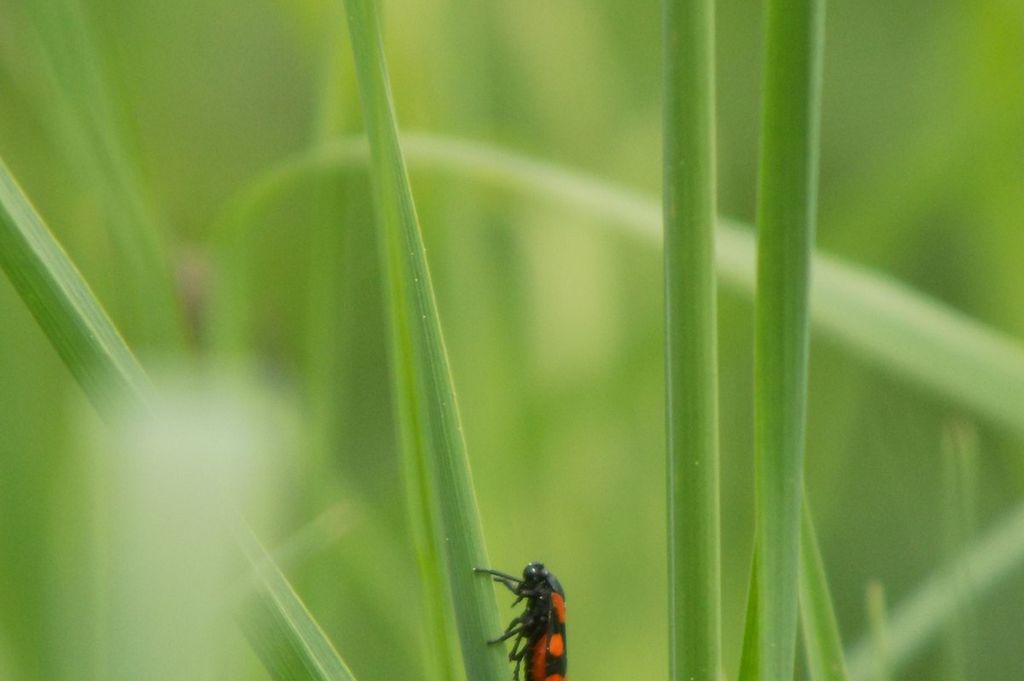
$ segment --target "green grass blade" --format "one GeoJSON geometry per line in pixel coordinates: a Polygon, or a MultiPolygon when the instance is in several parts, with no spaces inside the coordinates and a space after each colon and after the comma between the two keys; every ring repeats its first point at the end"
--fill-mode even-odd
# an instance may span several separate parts
{"type": "Polygon", "coordinates": [[[756,633],[760,626],[758,619],[758,584],[755,577],[758,571],[758,558],[755,546],[751,564],[751,575],[748,595],[741,653],[740,666],[738,672],[738,681],[749,681],[756,678],[760,664],[760,652],[756,643],[757,639],[756,633]]]}
{"type": "Polygon", "coordinates": [[[884,588],[880,582],[874,580],[868,584],[866,598],[869,627],[871,639],[873,643],[874,665],[873,681],[892,681],[893,677],[889,660],[889,645],[887,609],[884,588]]]}
{"type": "Polygon", "coordinates": [[[242,629],[270,675],[278,681],[354,681],[354,677],[294,590],[260,543],[246,528],[239,532],[238,543],[252,572],[252,590],[246,597],[236,616],[242,629]]]}
{"type": "MultiPolygon", "coordinates": [[[[353,269],[350,261],[358,256],[346,242],[354,230],[338,230],[334,224],[340,214],[344,214],[347,222],[351,199],[357,189],[351,186],[341,186],[331,178],[322,178],[316,185],[317,190],[310,227],[308,312],[303,336],[305,341],[304,352],[313,423],[313,460],[319,464],[326,462],[337,450],[340,415],[345,412],[344,397],[345,381],[339,379],[347,356],[351,356],[351,338],[344,325],[341,310],[345,309],[352,294],[345,285],[345,272],[353,269]]],[[[344,56],[347,51],[343,9],[339,2],[326,6],[328,31],[317,84],[318,100],[310,127],[314,144],[327,143],[337,129],[354,130],[357,104],[341,84],[351,82],[350,63],[344,56]]],[[[239,304],[252,307],[253,296],[247,296],[239,304]]]]}
{"type": "MultiPolygon", "coordinates": [[[[320,345],[322,349],[311,353],[311,357],[320,357],[321,367],[311,373],[324,377],[313,381],[321,386],[318,411],[325,414],[325,425],[350,406],[343,401],[361,399],[351,385],[347,396],[331,368],[339,363],[339,347],[351,346],[356,340],[354,330],[344,324],[344,314],[339,314],[339,298],[342,308],[355,308],[354,300],[367,295],[357,279],[361,260],[375,245],[351,225],[354,219],[366,223],[365,217],[372,209],[365,199],[365,183],[361,177],[356,181],[338,182],[336,178],[328,179],[331,192],[343,195],[345,229],[328,228],[316,231],[310,273],[320,277],[311,287],[311,300],[319,303],[313,308],[309,323],[311,346],[320,345]]],[[[435,514],[418,485],[424,476],[412,472],[418,464],[412,452],[403,448],[405,504],[413,546],[416,553],[423,605],[422,649],[424,681],[455,681],[460,663],[445,575],[432,530],[435,514]]],[[[323,81],[319,123],[314,129],[320,142],[329,142],[333,130],[345,120],[347,129],[358,128],[360,103],[355,95],[355,75],[352,61],[344,57],[348,50],[343,3],[335,3],[329,9],[332,22],[323,81]]]]}
{"type": "Polygon", "coordinates": [[[116,253],[119,278],[112,306],[128,337],[147,348],[181,350],[184,346],[183,321],[179,311],[171,269],[159,219],[145,188],[138,162],[130,150],[127,124],[106,70],[104,61],[88,10],[81,0],[55,0],[44,3],[27,3],[32,21],[43,46],[54,85],[63,106],[56,108],[58,123],[63,133],[71,161],[85,170],[89,192],[97,196],[116,253]]]}
{"type": "MultiPolygon", "coordinates": [[[[966,605],[977,602],[1002,582],[1024,570],[1024,505],[1020,505],[955,559],[942,566],[889,612],[887,631],[888,664],[894,674],[921,653],[929,643],[944,633],[946,624],[961,613],[966,605]]],[[[847,656],[850,681],[872,681],[875,673],[875,643],[871,635],[867,635],[849,649],[847,656]]]]}
{"type": "Polygon", "coordinates": [[[668,502],[669,640],[670,678],[679,681],[719,681],[721,651],[717,337],[714,237],[716,219],[714,93],[714,6],[712,0],[664,0],[663,7],[664,74],[664,245],[666,337],[666,407],[668,502]]]}
{"type": "Polygon", "coordinates": [[[801,544],[800,602],[801,623],[810,679],[814,681],[848,681],[840,635],[811,512],[805,498],[802,513],[801,544]]]}
{"type": "Polygon", "coordinates": [[[90,290],[87,284],[46,226],[5,165],[0,159],[0,265],[72,374],[100,413],[108,413],[116,396],[127,394],[142,400],[147,391],[148,381],[140,365],[90,290]]]}
{"type": "MultiPolygon", "coordinates": [[[[811,294],[811,319],[815,332],[843,345],[848,351],[940,397],[1024,436],[1024,350],[1019,342],[942,303],[883,275],[818,252],[814,257],[814,285],[811,294]]],[[[552,202],[604,220],[603,224],[653,245],[660,243],[663,213],[657,199],[576,171],[490,146],[442,136],[416,134],[403,136],[403,147],[412,168],[453,174],[522,195],[523,200],[552,202]]],[[[245,230],[254,216],[294,186],[314,176],[344,168],[362,168],[368,163],[368,150],[364,140],[344,138],[289,159],[267,172],[233,199],[213,229],[228,246],[246,238],[245,230]]],[[[748,297],[754,296],[755,239],[749,226],[720,217],[716,247],[718,277],[723,286],[748,297]]]]}
{"type": "MultiPolygon", "coordinates": [[[[5,166],[0,160],[0,265],[64,362],[99,412],[108,416],[124,398],[146,404],[150,401],[151,386],[147,376],[73,264],[50,233],[5,166]]],[[[292,649],[299,651],[294,655],[324,655],[324,644],[311,634],[310,624],[315,627],[307,612],[304,626],[289,628],[262,626],[260,638],[253,639],[253,646],[265,646],[270,651],[292,649]]],[[[263,587],[272,597],[263,598],[265,614],[277,623],[303,620],[283,592],[287,585],[282,578],[272,583],[265,574],[263,587]]],[[[349,676],[310,677],[285,676],[280,679],[322,678],[345,679],[349,676]]],[[[276,654],[257,647],[257,653],[265,658],[276,654]]],[[[303,663],[316,666],[321,664],[319,657],[303,663]]]]}
{"type": "Polygon", "coordinates": [[[821,255],[815,260],[812,310],[815,326],[852,352],[950,402],[972,410],[994,423],[1010,428],[1019,436],[1024,436],[1024,352],[1019,340],[1009,337],[974,319],[897,281],[832,257],[821,255]]]}
{"type": "Polygon", "coordinates": [[[755,325],[755,463],[756,565],[758,680],[777,681],[793,678],[797,624],[801,509],[808,359],[810,270],[815,225],[824,5],[820,0],[769,0],[767,7],[764,100],[758,199],[758,256],[755,325]]]}
{"type": "MultiPolygon", "coordinates": [[[[944,429],[942,446],[943,464],[943,497],[942,501],[943,557],[946,561],[952,560],[969,542],[976,530],[977,506],[977,463],[978,445],[976,433],[965,423],[951,423],[944,429]]],[[[968,670],[972,668],[971,655],[974,644],[971,633],[979,630],[977,608],[965,607],[946,624],[943,651],[944,655],[945,681],[964,681],[969,677],[968,670]]],[[[961,591],[965,586],[961,583],[956,588],[961,591]]]]}
{"type": "Polygon", "coordinates": [[[370,167],[381,246],[387,274],[393,340],[392,369],[404,448],[416,455],[411,459],[420,469],[417,475],[426,510],[437,509],[437,519],[430,523],[435,545],[446,560],[449,583],[467,678],[477,681],[497,681],[508,674],[503,653],[484,642],[500,630],[492,583],[475,575],[471,568],[487,564],[481,526],[433,291],[405,166],[398,141],[378,20],[373,0],[345,0],[371,157],[370,167]]]}

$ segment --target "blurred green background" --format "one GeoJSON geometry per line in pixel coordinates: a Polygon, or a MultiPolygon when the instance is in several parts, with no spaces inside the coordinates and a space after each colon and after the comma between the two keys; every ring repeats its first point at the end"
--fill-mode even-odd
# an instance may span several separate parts
{"type": "MultiPolygon", "coordinates": [[[[493,567],[515,572],[530,560],[543,560],[558,574],[568,593],[572,678],[579,680],[664,677],[667,672],[661,258],[654,247],[568,211],[487,190],[467,179],[418,170],[412,180],[430,260],[493,567]]],[[[0,0],[0,154],[136,349],[152,363],[178,351],[176,340],[147,331],[124,246],[111,236],[111,224],[147,215],[180,292],[187,354],[205,366],[219,363],[210,299],[218,274],[218,226],[230,200],[275,164],[336,134],[357,134],[361,127],[341,4],[319,0],[179,0],[0,0]],[[141,208],[125,208],[140,187],[141,208]]],[[[291,547],[284,570],[361,681],[430,677],[389,400],[385,330],[366,179],[357,171],[328,173],[272,202],[245,229],[251,281],[245,326],[231,351],[296,418],[301,436],[278,452],[277,483],[264,496],[257,531],[269,546],[291,547]]],[[[1024,334],[1024,7],[1018,0],[865,2],[831,2],[828,14],[818,243],[823,251],[882,271],[1020,340],[1024,334]]],[[[383,25],[401,127],[494,143],[657,196],[660,177],[660,4],[586,0],[452,1],[388,0],[383,25]]],[[[963,544],[1016,504],[1024,491],[1022,439],[816,338],[812,344],[807,477],[841,628],[849,643],[865,632],[865,587],[878,579],[892,605],[963,544]],[[947,451],[950,432],[975,444],[947,451]]],[[[104,582],[95,573],[97,478],[83,442],[84,398],[6,279],[0,290],[0,679],[84,678],[104,582]]],[[[744,294],[723,289],[720,304],[725,669],[734,678],[742,627],[752,532],[752,306],[744,294]]],[[[718,4],[718,144],[721,212],[749,222],[754,215],[760,83],[760,6],[726,0],[718,4]]],[[[1019,574],[960,618],[961,626],[918,658],[900,678],[1019,679],[1024,576],[1019,574]]],[[[266,678],[241,639],[228,642],[234,678],[266,678]]]]}

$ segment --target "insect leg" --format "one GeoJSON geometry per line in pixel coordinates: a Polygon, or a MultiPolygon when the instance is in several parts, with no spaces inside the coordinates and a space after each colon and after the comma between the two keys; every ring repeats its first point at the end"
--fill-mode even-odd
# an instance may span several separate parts
{"type": "Polygon", "coordinates": [[[525,625],[513,626],[516,622],[513,622],[509,629],[504,632],[501,636],[495,639],[486,642],[490,644],[494,644],[502,642],[514,636],[521,635],[525,625]]]}
{"type": "Polygon", "coordinates": [[[473,569],[475,573],[491,575],[494,582],[501,584],[514,593],[518,595],[523,581],[515,577],[499,571],[489,569],[474,567],[473,569]]]}
{"type": "Polygon", "coordinates": [[[515,662],[513,677],[513,681],[518,681],[520,668],[528,652],[528,648],[519,646],[529,639],[521,632],[516,639],[508,658],[511,661],[515,662]]]}
{"type": "Polygon", "coordinates": [[[490,643],[497,643],[505,640],[515,634],[517,634],[522,631],[523,627],[526,625],[527,615],[523,614],[513,619],[504,631],[502,636],[493,640],[487,642],[490,643]]]}
{"type": "Polygon", "coordinates": [[[474,572],[478,573],[491,575],[506,581],[511,581],[519,584],[522,580],[514,576],[496,570],[474,567],[474,572]]]}
{"type": "Polygon", "coordinates": [[[518,661],[524,658],[528,652],[526,648],[519,649],[524,642],[528,640],[526,636],[521,634],[515,641],[511,651],[510,652],[508,658],[509,660],[518,661]]]}

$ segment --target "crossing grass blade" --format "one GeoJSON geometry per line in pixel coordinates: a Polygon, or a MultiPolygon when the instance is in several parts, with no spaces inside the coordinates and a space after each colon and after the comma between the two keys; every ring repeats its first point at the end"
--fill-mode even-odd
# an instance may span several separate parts
{"type": "MultiPolygon", "coordinates": [[[[145,405],[151,401],[152,388],[148,377],[71,261],[49,231],[4,164],[0,160],[0,265],[52,344],[99,413],[109,418],[125,399],[145,405]]],[[[280,681],[308,679],[314,681],[351,679],[341,673],[345,664],[330,658],[331,649],[311,616],[304,610],[285,580],[267,558],[261,564],[260,579],[256,581],[262,605],[258,618],[249,628],[256,634],[251,640],[255,650],[280,681]]],[[[247,556],[256,556],[251,541],[247,547],[247,556]]]]}
{"type": "MultiPolygon", "coordinates": [[[[1010,577],[1021,573],[1024,563],[1024,504],[1009,512],[1003,519],[967,548],[954,560],[938,568],[911,593],[889,611],[886,629],[887,662],[892,673],[896,674],[925,649],[926,645],[943,633],[946,624],[963,611],[965,605],[976,602],[1010,577]]],[[[867,635],[850,648],[847,655],[850,681],[871,681],[876,668],[875,641],[872,635],[867,635]]]]}
{"type": "Polygon", "coordinates": [[[370,171],[391,323],[391,362],[396,408],[405,456],[407,476],[416,481],[406,489],[421,496],[417,503],[423,509],[425,527],[431,531],[438,559],[431,561],[431,570],[439,570],[443,559],[467,678],[479,681],[497,681],[507,674],[503,652],[484,643],[500,629],[494,592],[490,582],[473,574],[473,567],[488,564],[445,347],[404,159],[400,150],[376,8],[372,0],[346,0],[347,16],[370,151],[370,171]]]}
{"type": "Polygon", "coordinates": [[[808,364],[810,275],[815,226],[824,6],[822,0],[769,0],[767,7],[763,111],[758,200],[758,254],[755,326],[755,543],[757,558],[753,591],[757,595],[755,637],[757,681],[776,681],[793,678],[797,623],[802,489],[808,364]]]}
{"type": "MultiPolygon", "coordinates": [[[[928,644],[946,632],[948,626],[997,587],[1024,571],[1024,504],[1008,512],[1000,521],[951,560],[939,567],[912,592],[888,611],[884,621],[885,663],[887,672],[895,676],[926,649],[928,644]]],[[[870,681],[875,678],[879,664],[877,626],[849,648],[847,656],[850,681],[870,681]]]]}
{"type": "Polygon", "coordinates": [[[664,175],[664,267],[665,291],[667,468],[668,494],[669,650],[670,678],[680,681],[718,681],[720,673],[721,625],[716,281],[714,244],[716,213],[714,94],[714,4],[709,0],[665,0],[663,4],[664,80],[663,153],[664,175]]]}
{"type": "Polygon", "coordinates": [[[801,545],[800,598],[801,625],[810,681],[848,681],[842,644],[812,515],[805,496],[802,513],[801,545]]]}
{"type": "Polygon", "coordinates": [[[251,587],[238,610],[237,617],[240,626],[271,676],[278,681],[354,681],[354,677],[331,643],[264,548],[248,529],[239,530],[237,541],[251,571],[251,587]]]}
{"type": "MultiPolygon", "coordinates": [[[[811,322],[815,332],[837,343],[851,353],[923,389],[1024,437],[1024,349],[1018,341],[885,275],[819,252],[813,256],[814,287],[811,293],[811,322]]],[[[600,219],[602,225],[652,245],[658,245],[662,228],[662,211],[658,199],[568,168],[484,144],[438,135],[404,134],[403,148],[411,168],[455,175],[520,195],[524,200],[554,203],[600,219]]],[[[267,171],[235,197],[211,231],[222,236],[228,255],[233,244],[246,238],[246,230],[260,212],[312,176],[367,166],[369,152],[364,139],[342,138],[289,159],[267,171]]],[[[750,298],[755,289],[755,243],[751,226],[720,217],[716,239],[717,273],[723,287],[750,298]]]]}
{"type": "Polygon", "coordinates": [[[143,401],[148,390],[148,381],[141,366],[90,290],[87,284],[20,188],[4,163],[0,159],[0,265],[59,355],[99,412],[108,415],[116,396],[128,395],[143,401]]]}

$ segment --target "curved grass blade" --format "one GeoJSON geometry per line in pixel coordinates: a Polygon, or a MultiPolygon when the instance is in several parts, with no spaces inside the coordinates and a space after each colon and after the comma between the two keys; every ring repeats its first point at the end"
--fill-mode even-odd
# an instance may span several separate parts
{"type": "Polygon", "coordinates": [[[296,593],[264,548],[247,527],[238,532],[238,545],[252,571],[251,591],[245,598],[237,614],[237,620],[253,648],[272,677],[278,681],[354,681],[353,675],[296,593]]]}
{"type": "Polygon", "coordinates": [[[149,389],[144,371],[90,290],[88,285],[45,225],[4,164],[0,159],[0,265],[72,374],[101,414],[108,414],[116,398],[124,394],[143,401],[149,389]]]}
{"type": "Polygon", "coordinates": [[[767,5],[764,97],[758,201],[758,255],[755,321],[755,525],[757,613],[754,644],[757,650],[757,672],[752,678],[762,681],[793,679],[797,623],[802,489],[808,364],[810,272],[815,230],[824,10],[823,0],[769,0],[767,5]]]}
{"type": "MultiPolygon", "coordinates": [[[[1020,342],[889,277],[817,252],[813,264],[814,284],[811,293],[811,320],[814,330],[847,348],[850,352],[928,391],[1024,436],[1024,350],[1020,342]]],[[[411,134],[403,137],[403,147],[412,168],[465,176],[477,182],[520,194],[528,201],[540,199],[568,207],[598,219],[604,225],[656,246],[661,238],[662,218],[658,199],[585,174],[488,145],[435,135],[411,134]]],[[[217,259],[230,258],[232,246],[243,240],[256,215],[292,187],[316,175],[367,166],[368,148],[363,139],[343,138],[294,157],[271,169],[233,199],[213,229],[224,244],[217,259]]],[[[716,248],[717,270],[721,285],[750,298],[754,292],[754,236],[749,226],[719,217],[716,248]]]]}
{"type": "Polygon", "coordinates": [[[664,79],[663,87],[664,249],[666,355],[666,396],[668,511],[669,647],[670,678],[679,681],[719,681],[721,645],[717,334],[714,237],[716,221],[714,91],[714,3],[710,0],[664,0],[663,5],[664,79]]]}
{"type": "Polygon", "coordinates": [[[477,681],[497,681],[507,674],[503,652],[484,642],[499,631],[495,594],[489,581],[478,578],[471,568],[488,565],[477,506],[434,295],[404,161],[399,145],[377,15],[373,0],[345,0],[370,153],[370,170],[381,250],[387,279],[392,335],[392,369],[400,428],[407,459],[407,470],[417,482],[406,487],[421,494],[420,505],[431,515],[426,524],[433,533],[435,550],[445,561],[467,678],[477,681]]]}
{"type": "Polygon", "coordinates": [[[805,496],[802,512],[800,590],[800,616],[810,681],[848,681],[841,639],[811,512],[805,496]]]}

